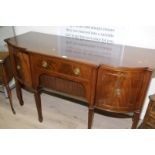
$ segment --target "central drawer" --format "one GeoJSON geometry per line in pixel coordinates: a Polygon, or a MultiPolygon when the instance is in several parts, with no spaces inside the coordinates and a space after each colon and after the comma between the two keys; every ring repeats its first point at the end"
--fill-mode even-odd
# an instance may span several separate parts
{"type": "Polygon", "coordinates": [[[33,62],[32,62],[34,67],[38,70],[38,69],[44,73],[48,73],[61,74],[62,76],[69,77],[74,79],[78,79],[89,80],[91,79],[92,71],[94,69],[93,65],[90,65],[86,63],[84,63],[73,61],[63,58],[52,57],[44,56],[36,55],[38,56],[33,57],[33,62]]]}

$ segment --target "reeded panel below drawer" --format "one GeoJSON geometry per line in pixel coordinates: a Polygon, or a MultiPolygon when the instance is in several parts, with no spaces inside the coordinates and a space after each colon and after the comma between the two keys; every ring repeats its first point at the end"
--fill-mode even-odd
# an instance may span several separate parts
{"type": "Polygon", "coordinates": [[[39,84],[41,87],[50,89],[61,93],[66,93],[64,94],[71,96],[69,97],[75,96],[83,99],[84,97],[85,99],[86,94],[85,89],[82,84],[72,81],[63,79],[50,76],[43,74],[44,75],[40,75],[39,84]]]}

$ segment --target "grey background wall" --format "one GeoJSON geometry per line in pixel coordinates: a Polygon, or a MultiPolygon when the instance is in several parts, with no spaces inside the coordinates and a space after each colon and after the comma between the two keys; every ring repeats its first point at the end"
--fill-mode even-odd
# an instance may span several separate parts
{"type": "Polygon", "coordinates": [[[9,26],[0,26],[0,51],[6,51],[7,49],[5,45],[4,47],[5,41],[4,43],[4,39],[14,36],[14,32],[13,27],[9,26]]]}
{"type": "MultiPolygon", "coordinates": [[[[155,36],[155,26],[116,26],[89,26],[92,27],[99,27],[105,29],[105,28],[112,29],[114,30],[112,34],[114,35],[113,39],[114,43],[121,44],[129,45],[138,47],[151,48],[155,49],[155,42],[154,44],[155,36]]],[[[34,31],[46,33],[60,35],[66,35],[67,31],[66,30],[72,27],[70,26],[15,26],[16,35],[17,34],[21,34],[30,31],[34,31]]],[[[73,30],[73,29],[77,30],[77,34],[79,35],[80,34],[78,31],[83,30],[85,31],[89,29],[90,31],[90,28],[81,28],[81,26],[80,25],[78,29],[77,25],[76,28],[71,29],[73,30]]],[[[84,36],[89,36],[85,34],[84,36]]]]}

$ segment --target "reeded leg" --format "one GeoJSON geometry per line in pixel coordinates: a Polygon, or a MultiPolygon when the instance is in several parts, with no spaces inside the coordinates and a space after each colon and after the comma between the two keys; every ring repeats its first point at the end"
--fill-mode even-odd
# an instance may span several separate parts
{"type": "Polygon", "coordinates": [[[8,85],[5,85],[7,92],[10,104],[13,114],[17,114],[16,113],[13,107],[12,100],[12,96],[11,91],[8,85]]]}
{"type": "Polygon", "coordinates": [[[94,108],[93,107],[89,107],[88,118],[88,129],[91,129],[94,116],[94,108]]]}
{"type": "Polygon", "coordinates": [[[24,104],[22,96],[22,92],[21,87],[18,81],[16,81],[16,92],[20,105],[23,106],[24,104]]]}
{"type": "Polygon", "coordinates": [[[34,94],[36,105],[38,114],[38,118],[41,123],[43,121],[42,110],[41,101],[40,94],[37,90],[34,94]]]}
{"type": "Polygon", "coordinates": [[[135,111],[134,114],[133,118],[132,129],[136,129],[138,124],[140,115],[140,111],[135,111]]]}

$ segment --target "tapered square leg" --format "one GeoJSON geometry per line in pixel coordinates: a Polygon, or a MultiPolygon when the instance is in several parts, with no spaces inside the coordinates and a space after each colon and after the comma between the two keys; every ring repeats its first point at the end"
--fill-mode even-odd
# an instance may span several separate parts
{"type": "Polygon", "coordinates": [[[43,121],[42,110],[41,102],[40,93],[38,91],[34,93],[35,100],[38,114],[38,119],[41,123],[43,121]]]}
{"type": "Polygon", "coordinates": [[[10,104],[13,114],[17,114],[16,113],[13,107],[12,100],[12,96],[11,91],[8,85],[5,85],[8,96],[10,104]]]}
{"type": "Polygon", "coordinates": [[[89,106],[88,117],[88,129],[91,129],[92,127],[94,115],[94,108],[90,107],[89,106]]]}
{"type": "Polygon", "coordinates": [[[22,90],[20,85],[18,81],[16,81],[16,92],[20,105],[23,106],[24,104],[22,94],[22,90]]]}
{"type": "Polygon", "coordinates": [[[135,111],[134,114],[133,118],[132,129],[136,129],[138,125],[140,115],[140,111],[135,111]]]}

